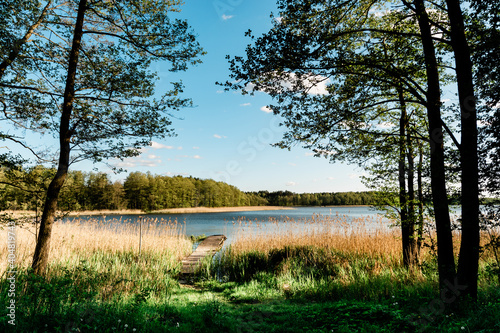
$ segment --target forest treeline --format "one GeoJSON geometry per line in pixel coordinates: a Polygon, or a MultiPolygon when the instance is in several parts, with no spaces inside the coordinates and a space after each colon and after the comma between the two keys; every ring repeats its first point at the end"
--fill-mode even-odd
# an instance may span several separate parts
{"type": "MultiPolygon", "coordinates": [[[[154,175],[149,173],[134,172],[129,174],[123,182],[118,181],[112,182],[107,173],[95,172],[70,171],[60,196],[58,203],[59,209],[68,211],[138,209],[145,211],[150,211],[170,208],[209,207],[266,205],[268,201],[256,195],[244,193],[235,187],[222,182],[217,182],[210,179],[205,180],[192,177],[154,175]]],[[[43,195],[55,170],[40,167],[36,167],[28,171],[22,170],[4,172],[0,173],[0,209],[27,210],[41,209],[41,204],[44,200],[43,195]]]]}
{"type": "Polygon", "coordinates": [[[274,206],[324,206],[347,205],[371,205],[376,203],[375,192],[335,192],[313,193],[301,193],[301,194],[288,191],[277,191],[273,192],[263,191],[253,192],[251,193],[265,199],[269,205],[274,206]]]}
{"type": "MultiPolygon", "coordinates": [[[[67,211],[138,209],[145,211],[151,211],[172,208],[246,206],[260,206],[264,205],[283,206],[316,206],[339,205],[367,205],[373,203],[373,192],[318,193],[307,193],[299,194],[288,191],[276,191],[244,192],[231,185],[209,179],[202,179],[191,177],[155,175],[148,173],[134,172],[129,174],[123,182],[117,181],[112,182],[107,173],[97,172],[70,171],[59,199],[59,209],[67,211]]],[[[0,170],[0,210],[41,210],[45,191],[55,170],[38,166],[28,170],[22,169],[0,170]]]]}

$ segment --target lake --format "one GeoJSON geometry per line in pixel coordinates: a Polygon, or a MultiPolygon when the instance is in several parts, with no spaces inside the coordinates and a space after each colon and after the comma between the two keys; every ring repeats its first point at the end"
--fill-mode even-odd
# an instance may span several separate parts
{"type": "MultiPolygon", "coordinates": [[[[180,232],[186,235],[209,235],[224,234],[229,238],[225,243],[229,243],[240,232],[259,234],[289,232],[293,229],[302,232],[341,228],[345,231],[355,227],[369,229],[378,229],[389,226],[390,222],[379,214],[384,213],[365,206],[335,206],[333,207],[298,207],[280,210],[203,213],[161,214],[149,214],[143,215],[143,224],[154,224],[178,222],[180,232]]],[[[64,218],[63,222],[78,222],[83,223],[87,221],[98,222],[103,225],[119,225],[123,223],[130,223],[135,224],[139,223],[139,215],[111,215],[109,216],[85,216],[64,218]]]]}

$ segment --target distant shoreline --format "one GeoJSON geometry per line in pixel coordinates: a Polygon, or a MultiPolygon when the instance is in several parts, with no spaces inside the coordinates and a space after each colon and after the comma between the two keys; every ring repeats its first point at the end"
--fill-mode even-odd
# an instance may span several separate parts
{"type": "MultiPolygon", "coordinates": [[[[85,211],[81,211],[69,212],[68,215],[72,217],[86,215],[96,216],[109,215],[135,215],[170,214],[203,213],[211,213],[234,212],[257,211],[286,210],[291,210],[295,209],[294,207],[274,206],[238,206],[236,207],[202,207],[180,208],[163,209],[161,210],[146,212],[139,210],[107,210],[85,211]]],[[[33,211],[16,211],[9,210],[5,211],[1,211],[0,214],[9,213],[16,217],[27,216],[31,216],[36,213],[33,211]]]]}
{"type": "MultiPolygon", "coordinates": [[[[69,212],[67,216],[73,217],[84,216],[128,215],[143,215],[166,214],[186,214],[209,213],[239,212],[254,211],[294,210],[300,208],[304,208],[308,207],[312,208],[316,207],[321,208],[329,208],[333,210],[334,208],[365,207],[371,207],[371,205],[329,205],[327,206],[247,206],[225,207],[201,207],[179,208],[164,209],[148,212],[136,209],[110,210],[80,211],[75,211],[69,212]]],[[[36,215],[34,211],[10,210],[0,211],[0,214],[10,213],[15,217],[32,216],[36,215]]]]}
{"type": "Polygon", "coordinates": [[[194,213],[209,213],[232,212],[257,211],[285,210],[291,210],[295,209],[294,207],[274,206],[240,206],[236,207],[202,207],[182,208],[178,208],[166,209],[155,211],[150,212],[150,214],[171,214],[194,213]]]}

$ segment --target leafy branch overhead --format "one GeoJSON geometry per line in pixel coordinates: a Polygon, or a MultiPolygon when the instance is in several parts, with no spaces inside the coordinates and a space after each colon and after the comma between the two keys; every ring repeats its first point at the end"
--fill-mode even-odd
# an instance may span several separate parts
{"type": "MultiPolygon", "coordinates": [[[[403,91],[405,103],[416,110],[426,106],[426,79],[424,59],[419,41],[420,33],[415,13],[405,7],[385,11],[382,2],[353,2],[349,4],[338,4],[315,1],[304,3],[293,1],[279,1],[280,14],[274,18],[273,29],[256,39],[250,31],[246,34],[252,38],[253,44],[247,47],[246,57],[229,57],[232,80],[222,84],[228,89],[239,90],[243,93],[265,92],[274,97],[276,103],[271,106],[274,112],[283,116],[288,131],[278,146],[286,148],[298,143],[332,160],[352,160],[360,157],[352,151],[355,146],[363,161],[375,156],[371,151],[381,144],[389,137],[398,135],[399,90],[403,91]],[[366,155],[352,142],[357,137],[366,143],[372,141],[367,147],[366,155]]],[[[449,49],[446,32],[446,23],[436,24],[435,39],[445,42],[440,46],[443,51],[449,49]]],[[[411,134],[418,140],[428,140],[425,125],[421,128],[411,134]]],[[[439,65],[446,81],[452,79],[443,72],[451,65],[441,60],[439,65]]],[[[441,14],[437,11],[434,18],[437,23],[441,14]]]]}
{"type": "Polygon", "coordinates": [[[491,166],[491,161],[498,161],[497,128],[498,112],[494,111],[498,95],[495,91],[498,66],[492,64],[498,55],[498,3],[493,1],[469,1],[448,0],[435,2],[421,0],[375,1],[278,0],[278,14],[273,16],[273,27],[257,39],[248,31],[252,44],[247,47],[245,56],[227,57],[231,73],[230,80],[220,84],[227,90],[236,90],[244,94],[262,92],[272,96],[274,105],[268,106],[282,118],[287,131],[277,146],[287,148],[299,144],[332,161],[344,161],[358,163],[372,172],[374,181],[391,179],[390,170],[397,170],[400,209],[410,202],[407,212],[401,209],[403,252],[412,253],[405,245],[405,239],[411,243],[415,230],[405,227],[405,217],[413,218],[415,211],[414,174],[417,170],[417,184],[421,188],[425,165],[429,170],[436,229],[439,245],[438,261],[440,286],[456,278],[470,288],[464,293],[476,300],[479,245],[478,104],[475,95],[477,89],[485,103],[480,107],[485,129],[480,133],[485,139],[483,157],[485,186],[491,188],[498,170],[491,166]],[[460,182],[462,199],[462,235],[458,269],[455,264],[448,200],[448,185],[460,182]],[[443,94],[453,84],[459,100],[458,106],[445,108],[443,94]],[[449,159],[457,168],[447,167],[449,159]],[[470,27],[476,34],[467,33],[470,27]],[[415,157],[420,160],[415,168],[415,157]]]}
{"type": "MultiPolygon", "coordinates": [[[[148,144],[152,136],[164,137],[174,134],[171,125],[172,112],[191,105],[191,99],[181,97],[183,86],[181,81],[172,83],[171,90],[156,94],[155,87],[159,75],[149,69],[154,62],[161,62],[161,66],[170,71],[185,71],[189,66],[200,63],[199,55],[205,54],[196,40],[196,36],[185,20],[171,18],[178,9],[180,1],[133,1],[126,4],[114,1],[87,1],[77,71],[75,75],[74,101],[68,134],[71,138],[71,148],[74,152],[73,161],[88,158],[97,161],[111,157],[124,157],[137,154],[140,147],[148,144]]],[[[4,26],[5,33],[10,35],[9,41],[2,42],[2,66],[5,70],[0,86],[4,117],[19,126],[37,131],[58,134],[59,128],[58,119],[66,86],[66,73],[74,26],[76,21],[77,5],[72,2],[61,3],[50,1],[45,6],[29,7],[19,13],[29,31],[33,30],[29,37],[19,39],[13,48],[9,42],[26,34],[23,26],[4,26]],[[34,16],[40,19],[34,23],[28,19],[34,16]]],[[[19,1],[9,1],[13,7],[19,1]]]]}
{"type": "MultiPolygon", "coordinates": [[[[149,145],[153,137],[166,137],[174,134],[171,125],[172,112],[191,105],[191,100],[180,96],[183,90],[182,82],[173,82],[170,90],[157,95],[155,89],[160,76],[149,68],[155,62],[173,72],[182,71],[200,62],[199,56],[204,54],[186,20],[172,18],[182,2],[176,0],[154,1],[115,1],[81,0],[64,2],[49,1],[45,3],[10,1],[0,11],[5,14],[0,21],[1,62],[0,67],[0,98],[3,108],[3,119],[20,128],[53,135],[59,142],[57,169],[47,189],[38,239],[33,260],[33,267],[37,274],[44,274],[48,261],[51,233],[59,197],[72,163],[84,159],[99,162],[109,158],[122,158],[138,155],[141,147],[149,145]]],[[[26,145],[9,133],[2,134],[2,138],[26,145]]]]}

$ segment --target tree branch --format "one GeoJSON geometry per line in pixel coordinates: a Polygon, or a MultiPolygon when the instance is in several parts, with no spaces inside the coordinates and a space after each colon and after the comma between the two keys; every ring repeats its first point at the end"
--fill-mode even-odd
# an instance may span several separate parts
{"type": "Polygon", "coordinates": [[[4,60],[0,65],[0,80],[3,76],[7,68],[18,56],[20,52],[22,46],[27,42],[34,32],[42,22],[48,11],[52,1],[48,1],[42,12],[35,23],[29,28],[27,32],[22,39],[19,40],[14,43],[13,48],[10,53],[7,59],[4,60]]]}

